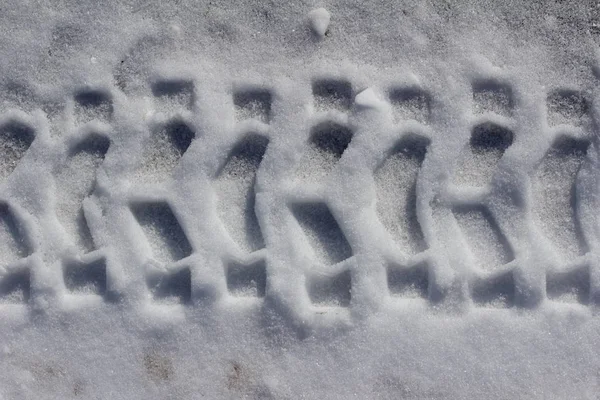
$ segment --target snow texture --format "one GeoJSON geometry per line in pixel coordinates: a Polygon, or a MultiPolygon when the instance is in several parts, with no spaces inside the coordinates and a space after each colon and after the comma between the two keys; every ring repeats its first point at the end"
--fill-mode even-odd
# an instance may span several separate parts
{"type": "Polygon", "coordinates": [[[312,10],[309,14],[310,21],[311,27],[314,33],[320,37],[324,37],[327,32],[331,17],[329,12],[323,8],[312,10]]]}
{"type": "Polygon", "coordinates": [[[600,388],[600,135],[600,7],[592,2],[532,1],[331,1],[324,5],[312,2],[214,1],[66,1],[5,3],[0,14],[0,399],[110,398],[115,399],[353,398],[490,399],[597,398],[600,388]]]}

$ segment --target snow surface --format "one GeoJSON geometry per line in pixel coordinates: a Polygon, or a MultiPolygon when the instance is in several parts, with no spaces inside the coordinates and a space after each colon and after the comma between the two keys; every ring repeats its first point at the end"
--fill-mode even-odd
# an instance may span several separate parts
{"type": "Polygon", "coordinates": [[[597,398],[600,391],[600,192],[598,124],[600,5],[590,1],[335,1],[326,2],[66,1],[5,2],[0,10],[0,399],[350,398],[491,399],[597,398]]]}
{"type": "Polygon", "coordinates": [[[323,8],[317,8],[319,9],[312,10],[309,14],[310,21],[312,30],[320,37],[324,37],[327,32],[331,17],[329,12],[323,8]]]}

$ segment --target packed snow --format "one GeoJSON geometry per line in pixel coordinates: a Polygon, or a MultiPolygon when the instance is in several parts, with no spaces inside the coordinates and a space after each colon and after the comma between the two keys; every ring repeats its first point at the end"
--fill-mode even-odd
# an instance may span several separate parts
{"type": "Polygon", "coordinates": [[[67,1],[61,2],[17,2],[1,6],[0,23],[0,399],[110,398],[115,399],[343,398],[486,399],[597,398],[600,388],[600,168],[598,132],[600,5],[589,2],[400,1],[262,2],[208,1],[67,1]]]}

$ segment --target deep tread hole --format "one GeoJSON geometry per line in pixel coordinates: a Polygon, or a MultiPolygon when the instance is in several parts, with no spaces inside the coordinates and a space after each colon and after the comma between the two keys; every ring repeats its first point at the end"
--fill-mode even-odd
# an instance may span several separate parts
{"type": "Polygon", "coordinates": [[[190,303],[192,296],[191,273],[190,268],[186,267],[174,272],[166,272],[165,274],[153,276],[148,279],[148,285],[152,292],[155,299],[158,300],[173,298],[177,298],[181,303],[186,304],[190,303]]]}
{"type": "Polygon", "coordinates": [[[380,220],[396,242],[402,246],[409,253],[414,254],[425,249],[426,245],[417,215],[417,177],[429,145],[429,139],[413,134],[408,134],[401,139],[392,147],[387,156],[374,172],[377,196],[377,212],[380,220]]]}
{"type": "Polygon", "coordinates": [[[474,152],[476,151],[483,152],[489,150],[497,150],[503,153],[507,149],[513,144],[513,132],[507,128],[491,123],[484,123],[473,127],[470,144],[474,152]]]}
{"type": "Polygon", "coordinates": [[[477,278],[471,284],[471,295],[474,303],[481,307],[504,308],[508,308],[514,306],[515,296],[515,284],[512,271],[494,277],[485,279],[477,278]]]}
{"type": "Polygon", "coordinates": [[[216,186],[219,198],[219,210],[220,216],[231,236],[243,249],[252,252],[264,247],[264,240],[255,211],[255,204],[256,200],[255,191],[256,175],[266,151],[269,142],[266,137],[256,134],[250,134],[237,143],[229,154],[228,159],[217,174],[216,186]]]}
{"type": "Polygon", "coordinates": [[[431,109],[431,95],[423,89],[416,87],[397,87],[391,89],[389,92],[389,98],[393,108],[396,120],[402,120],[413,119],[425,123],[430,119],[431,109]]]}
{"type": "Polygon", "coordinates": [[[316,277],[312,277],[307,280],[308,290],[309,297],[312,303],[318,306],[329,306],[348,307],[351,302],[351,275],[350,271],[344,271],[337,275],[332,277],[326,277],[322,276],[316,277]]]}
{"type": "Polygon", "coordinates": [[[4,243],[11,242],[12,252],[14,253],[14,257],[23,258],[32,254],[32,247],[27,237],[20,221],[16,217],[8,204],[4,203],[0,203],[0,233],[4,233],[8,236],[1,235],[4,243]]]}
{"type": "Polygon", "coordinates": [[[314,127],[311,131],[311,142],[319,149],[333,155],[338,159],[340,158],[351,142],[354,133],[348,128],[342,125],[332,122],[324,122],[314,127]]]}
{"type": "Polygon", "coordinates": [[[192,108],[195,99],[194,84],[192,80],[174,79],[171,80],[161,80],[156,82],[151,85],[152,94],[156,97],[171,102],[177,103],[185,108],[192,108]]]}
{"type": "Polygon", "coordinates": [[[234,104],[236,108],[236,115],[238,120],[249,118],[255,118],[267,123],[271,120],[271,113],[272,95],[270,91],[265,89],[250,89],[235,92],[233,96],[234,104]]]}
{"type": "Polygon", "coordinates": [[[265,136],[255,133],[246,135],[243,139],[238,142],[230,152],[225,163],[216,176],[226,174],[236,176],[246,173],[251,173],[255,174],[265,154],[269,141],[265,136]]]}
{"type": "Polygon", "coordinates": [[[498,268],[514,259],[514,254],[508,241],[494,217],[485,205],[462,205],[453,207],[452,211],[478,263],[482,269],[490,271],[498,268]]]}
{"type": "Polygon", "coordinates": [[[131,209],[134,215],[143,229],[151,245],[155,257],[160,257],[164,262],[175,261],[190,256],[192,252],[192,248],[185,234],[171,208],[167,203],[161,202],[144,202],[131,204],[131,209]]]}
{"type": "Polygon", "coordinates": [[[163,128],[168,138],[176,150],[182,155],[186,152],[195,136],[195,132],[186,124],[180,121],[171,121],[163,128]]]}
{"type": "Polygon", "coordinates": [[[548,298],[555,301],[576,302],[583,304],[588,304],[590,296],[590,274],[589,267],[585,267],[565,272],[552,273],[547,275],[546,284],[546,289],[548,298]]]}
{"type": "Polygon", "coordinates": [[[72,263],[66,264],[63,271],[63,275],[66,288],[70,291],[76,293],[93,293],[102,296],[106,293],[107,286],[106,263],[104,259],[100,259],[90,264],[72,263]]]}
{"type": "Polygon", "coordinates": [[[31,292],[31,283],[30,270],[26,269],[24,270],[7,274],[0,279],[0,297],[11,302],[27,303],[30,298],[31,292]]]}
{"type": "Polygon", "coordinates": [[[390,295],[408,298],[428,298],[429,277],[427,264],[421,264],[409,268],[392,265],[387,268],[387,279],[390,295]]]}
{"type": "Polygon", "coordinates": [[[533,209],[537,222],[543,229],[545,234],[554,244],[565,259],[585,254],[588,250],[588,245],[583,234],[581,223],[577,215],[578,204],[577,199],[577,187],[576,183],[580,168],[585,161],[590,141],[585,139],[577,139],[567,136],[559,136],[555,141],[542,160],[535,173],[533,192],[534,196],[533,209]]]}
{"type": "Polygon", "coordinates": [[[473,96],[475,111],[481,112],[484,111],[490,111],[505,115],[510,115],[514,106],[514,99],[511,85],[493,80],[478,80],[473,83],[473,96]]]}
{"type": "Polygon", "coordinates": [[[111,105],[111,97],[106,93],[102,91],[96,90],[83,90],[75,94],[75,101],[83,107],[89,108],[100,107],[104,105],[111,105]]]}
{"type": "Polygon", "coordinates": [[[321,260],[326,263],[333,264],[340,262],[352,256],[352,250],[346,238],[328,207],[325,203],[300,203],[292,205],[292,212],[307,236],[310,243],[321,260]]]}
{"type": "Polygon", "coordinates": [[[106,136],[99,134],[93,133],[78,143],[74,146],[71,152],[71,156],[81,153],[86,153],[96,157],[103,160],[109,149],[110,145],[110,140],[106,136]]]}
{"type": "Polygon", "coordinates": [[[6,123],[0,127],[0,178],[6,177],[12,173],[35,139],[35,132],[33,128],[19,121],[13,120],[6,123]]]}
{"type": "Polygon", "coordinates": [[[349,109],[353,101],[353,91],[351,83],[347,80],[329,79],[321,79],[313,82],[312,87],[312,92],[318,107],[323,109],[334,108],[345,110],[349,109]]]}
{"type": "Polygon", "coordinates": [[[227,266],[226,273],[227,288],[232,295],[237,296],[243,296],[264,297],[266,292],[266,284],[267,280],[266,265],[264,261],[260,261],[251,265],[244,265],[236,263],[232,263],[227,266]]]}

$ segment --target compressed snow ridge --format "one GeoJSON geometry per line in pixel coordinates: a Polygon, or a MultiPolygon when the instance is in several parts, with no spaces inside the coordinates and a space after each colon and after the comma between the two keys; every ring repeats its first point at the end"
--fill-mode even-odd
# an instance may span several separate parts
{"type": "Polygon", "coordinates": [[[594,398],[598,392],[600,269],[598,111],[598,8],[587,4],[476,2],[328,2],[326,10],[314,4],[180,2],[83,2],[5,6],[0,14],[0,382],[1,398],[486,398],[594,398]]]}

